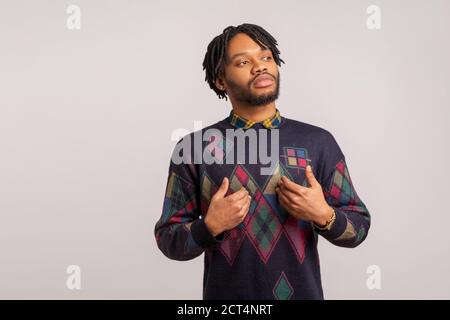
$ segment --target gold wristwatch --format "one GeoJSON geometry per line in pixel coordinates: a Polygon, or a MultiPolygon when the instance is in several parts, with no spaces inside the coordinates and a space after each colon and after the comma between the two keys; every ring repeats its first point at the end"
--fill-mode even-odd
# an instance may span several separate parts
{"type": "Polygon", "coordinates": [[[326,222],[325,226],[321,227],[314,223],[315,228],[321,231],[326,231],[330,230],[333,224],[336,219],[336,213],[334,209],[334,208],[331,207],[333,211],[332,217],[328,220],[326,222]]]}

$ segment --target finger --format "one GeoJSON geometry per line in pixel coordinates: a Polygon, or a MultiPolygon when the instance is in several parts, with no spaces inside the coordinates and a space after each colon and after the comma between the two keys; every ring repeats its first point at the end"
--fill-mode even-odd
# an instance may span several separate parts
{"type": "Polygon", "coordinates": [[[294,193],[299,194],[299,190],[301,186],[292,181],[288,178],[285,176],[283,176],[279,181],[279,186],[282,187],[287,188],[285,189],[289,190],[294,193]]]}
{"type": "Polygon", "coordinates": [[[295,193],[294,193],[288,189],[283,185],[281,187],[277,188],[278,190],[277,194],[278,193],[282,193],[290,202],[294,203],[299,200],[298,199],[299,195],[295,193]]]}
{"type": "Polygon", "coordinates": [[[237,201],[243,199],[244,197],[248,195],[248,191],[243,187],[241,187],[241,189],[226,197],[232,202],[237,201]]]}
{"type": "Polygon", "coordinates": [[[223,198],[227,192],[229,187],[229,181],[227,177],[224,177],[222,183],[219,188],[214,195],[213,198],[218,199],[223,198]]]}
{"type": "Polygon", "coordinates": [[[239,213],[245,204],[247,200],[248,196],[245,196],[235,201],[230,201],[227,207],[227,214],[235,215],[239,213]]]}
{"type": "Polygon", "coordinates": [[[238,200],[233,203],[234,204],[239,208],[239,212],[245,204],[250,200],[250,196],[248,195],[247,195],[242,198],[238,200]]]}
{"type": "Polygon", "coordinates": [[[291,205],[290,202],[284,194],[280,192],[279,195],[278,194],[280,204],[287,210],[289,211],[291,209],[291,205]]]}
{"type": "Polygon", "coordinates": [[[312,188],[316,188],[319,184],[319,183],[316,179],[312,170],[311,166],[309,165],[307,165],[306,174],[307,180],[311,187],[312,188]]]}
{"type": "Polygon", "coordinates": [[[251,202],[251,198],[249,195],[248,197],[242,208],[239,213],[242,217],[242,221],[244,219],[247,214],[250,207],[251,202]]]}

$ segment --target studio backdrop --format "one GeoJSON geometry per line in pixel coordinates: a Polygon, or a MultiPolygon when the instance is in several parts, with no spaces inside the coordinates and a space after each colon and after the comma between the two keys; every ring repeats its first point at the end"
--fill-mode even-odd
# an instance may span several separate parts
{"type": "Polygon", "coordinates": [[[226,27],[248,22],[262,26],[276,37],[284,63],[280,68],[280,97],[275,103],[284,116],[327,129],[333,134],[345,155],[356,190],[370,210],[372,222],[368,238],[355,249],[335,247],[323,238],[318,240],[325,299],[450,299],[450,207],[448,203],[450,188],[450,39],[450,2],[445,0],[309,1],[205,1],[108,1],[104,0],[38,1],[0,0],[0,299],[202,299],[203,256],[184,262],[169,260],[157,248],[153,228],[161,214],[171,152],[177,140],[176,132],[191,132],[225,118],[231,110],[231,102],[219,99],[206,83],[202,63],[208,43],[226,27]]]}

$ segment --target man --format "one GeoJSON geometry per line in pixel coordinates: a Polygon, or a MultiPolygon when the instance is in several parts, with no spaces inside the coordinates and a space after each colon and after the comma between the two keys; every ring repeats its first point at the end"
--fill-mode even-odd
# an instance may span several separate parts
{"type": "Polygon", "coordinates": [[[230,98],[232,109],[229,117],[197,132],[189,134],[179,141],[172,156],[166,190],[162,216],[155,226],[155,234],[158,246],[167,257],[177,260],[193,259],[204,252],[203,299],[323,299],[317,243],[319,234],[337,246],[356,247],[366,238],[370,225],[370,214],[354,189],[343,153],[331,133],[319,127],[282,117],[274,103],[279,95],[280,74],[278,68],[284,61],[280,58],[276,40],[262,27],[251,24],[243,24],[236,27],[229,26],[209,43],[203,64],[208,84],[220,98],[230,98]],[[271,155],[277,155],[268,174],[262,171],[267,168],[261,159],[251,162],[248,155],[257,150],[260,156],[263,148],[269,148],[271,155]],[[251,141],[241,151],[228,134],[230,130],[243,134],[251,141]],[[197,150],[193,147],[196,134],[204,135],[207,130],[214,130],[215,135],[201,138],[201,148],[197,150]],[[201,156],[208,155],[208,150],[215,150],[209,154],[215,161],[198,161],[201,156]],[[237,150],[238,157],[244,155],[245,161],[233,161],[237,150]],[[184,161],[173,161],[182,151],[184,161]]]}

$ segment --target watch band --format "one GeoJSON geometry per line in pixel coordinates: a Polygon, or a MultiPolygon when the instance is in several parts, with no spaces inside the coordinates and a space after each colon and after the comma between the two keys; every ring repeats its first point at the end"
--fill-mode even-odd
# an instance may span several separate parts
{"type": "Polygon", "coordinates": [[[315,228],[321,231],[326,231],[330,230],[333,224],[336,219],[336,213],[334,208],[332,208],[333,212],[332,217],[327,221],[326,222],[325,226],[321,227],[314,223],[315,228]]]}

